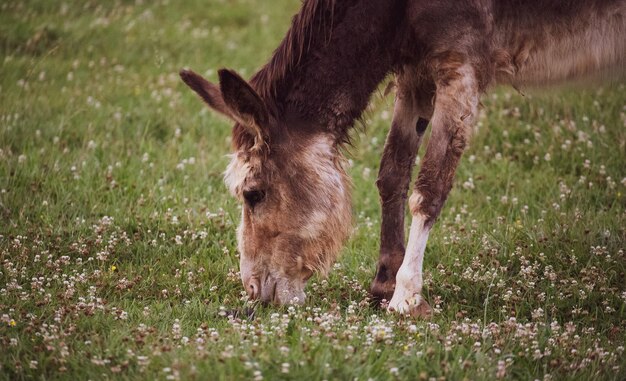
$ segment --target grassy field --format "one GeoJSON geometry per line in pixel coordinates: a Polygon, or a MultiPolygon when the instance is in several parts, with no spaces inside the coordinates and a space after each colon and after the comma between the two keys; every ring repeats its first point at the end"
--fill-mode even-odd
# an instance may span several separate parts
{"type": "Polygon", "coordinates": [[[374,183],[394,98],[376,94],[365,118],[367,128],[354,130],[354,146],[347,150],[354,183],[354,232],[328,279],[315,277],[309,282],[307,303],[300,307],[257,307],[252,316],[228,316],[231,311],[248,307],[239,278],[235,234],[240,209],[221,181],[229,146],[230,124],[209,112],[178,79],[177,70],[187,65],[215,81],[217,67],[230,66],[247,78],[266,61],[286,30],[300,1],[209,0],[205,1],[12,1],[0,3],[0,380],[213,379],[351,379],[458,380],[463,379],[626,380],[626,89],[622,83],[603,88],[571,89],[523,96],[510,89],[500,89],[483,99],[484,109],[471,145],[459,169],[455,187],[431,237],[425,261],[425,296],[436,311],[430,322],[401,318],[371,307],[366,294],[378,258],[379,204],[374,183]]]}

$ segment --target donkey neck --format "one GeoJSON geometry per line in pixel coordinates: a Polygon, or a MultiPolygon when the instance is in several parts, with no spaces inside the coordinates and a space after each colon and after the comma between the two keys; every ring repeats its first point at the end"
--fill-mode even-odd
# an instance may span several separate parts
{"type": "Polygon", "coordinates": [[[353,1],[339,2],[335,6],[335,16],[334,25],[328,22],[320,23],[332,29],[320,32],[325,37],[316,37],[318,42],[309,48],[282,79],[283,83],[273,85],[281,90],[274,97],[275,102],[284,114],[304,121],[308,129],[316,129],[333,134],[340,141],[346,141],[349,130],[364,111],[371,95],[378,85],[393,68],[395,39],[403,19],[404,0],[388,1],[353,1]]]}

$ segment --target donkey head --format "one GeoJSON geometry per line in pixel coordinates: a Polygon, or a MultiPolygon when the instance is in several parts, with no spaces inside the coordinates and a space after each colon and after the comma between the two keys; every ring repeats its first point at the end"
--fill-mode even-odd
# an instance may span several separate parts
{"type": "Polygon", "coordinates": [[[181,78],[213,109],[233,120],[233,154],[225,174],[225,182],[231,193],[243,204],[241,221],[237,234],[240,256],[240,272],[244,287],[251,298],[280,304],[304,302],[304,286],[311,275],[317,271],[325,272],[335,259],[351,228],[350,188],[342,164],[342,157],[332,136],[313,126],[303,126],[307,121],[291,120],[270,110],[267,104],[248,83],[231,70],[219,70],[219,86],[210,83],[194,72],[187,70],[180,71],[181,78]],[[294,123],[303,128],[293,128],[294,123]]]}

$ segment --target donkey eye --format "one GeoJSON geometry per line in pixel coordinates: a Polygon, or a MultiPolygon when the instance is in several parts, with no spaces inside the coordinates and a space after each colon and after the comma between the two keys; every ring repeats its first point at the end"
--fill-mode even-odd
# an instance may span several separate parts
{"type": "Polygon", "coordinates": [[[253,207],[260,202],[265,198],[265,192],[260,190],[247,190],[243,191],[243,196],[247,204],[251,207],[253,207]]]}

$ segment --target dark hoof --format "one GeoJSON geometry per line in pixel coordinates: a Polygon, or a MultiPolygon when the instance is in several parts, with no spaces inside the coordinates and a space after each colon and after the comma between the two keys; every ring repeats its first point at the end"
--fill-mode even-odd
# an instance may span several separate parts
{"type": "Polygon", "coordinates": [[[372,301],[378,308],[384,300],[390,301],[393,295],[395,288],[395,283],[389,282],[382,283],[375,280],[372,284],[370,289],[370,293],[372,301]]]}

